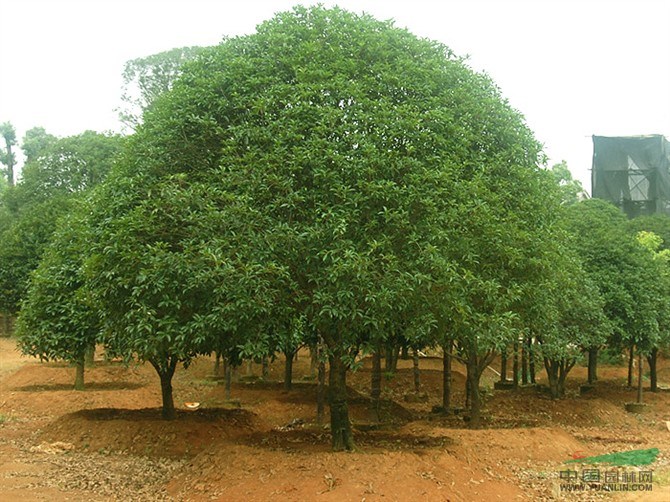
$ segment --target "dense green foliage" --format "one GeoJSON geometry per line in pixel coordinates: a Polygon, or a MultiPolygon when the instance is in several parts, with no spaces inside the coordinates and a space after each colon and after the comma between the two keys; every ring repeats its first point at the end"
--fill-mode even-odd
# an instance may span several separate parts
{"type": "Polygon", "coordinates": [[[88,227],[84,217],[87,206],[83,206],[60,219],[58,230],[43,254],[39,265],[32,275],[28,294],[24,301],[17,327],[17,332],[19,347],[24,354],[35,356],[43,360],[64,360],[77,365],[77,377],[74,388],[83,389],[83,373],[85,353],[100,340],[100,318],[87,290],[83,273],[83,264],[90,241],[88,227]]]}
{"type": "Polygon", "coordinates": [[[218,47],[189,51],[178,49],[128,63],[125,79],[140,86],[144,116],[108,178],[122,140],[89,132],[73,138],[55,139],[38,127],[26,135],[23,146],[27,159],[22,183],[5,191],[0,250],[0,306],[13,313],[24,298],[19,327],[23,351],[47,359],[58,358],[80,363],[84,348],[101,341],[113,355],[150,362],[161,378],[164,418],[175,418],[171,379],[178,364],[188,365],[196,355],[218,353],[231,363],[285,353],[288,363],[300,345],[323,343],[330,367],[329,396],[334,449],[354,448],[347,406],[346,376],[360,352],[438,345],[466,364],[471,425],[479,424],[481,374],[497,353],[523,348],[545,364],[553,398],[563,395],[565,378],[581,354],[607,344],[652,355],[670,331],[668,264],[659,248],[670,227],[660,220],[637,240],[622,212],[603,201],[587,200],[563,163],[543,170],[541,146],[488,77],[475,73],[446,47],[370,17],[335,9],[297,7],[260,25],[253,35],[224,40],[218,47]],[[66,215],[49,245],[59,215],[66,215]],[[26,297],[27,279],[34,268],[30,289],[26,297]]]}
{"type": "Polygon", "coordinates": [[[69,212],[76,200],[88,189],[104,180],[121,148],[122,139],[117,136],[109,136],[88,131],[80,135],[56,140],[40,133],[41,141],[35,141],[35,135],[27,137],[29,155],[23,169],[21,182],[3,192],[2,204],[4,221],[0,225],[2,232],[0,236],[0,311],[13,314],[18,311],[20,302],[26,293],[30,272],[36,268],[44,250],[54,232],[58,219],[69,212]]]}
{"type": "Polygon", "coordinates": [[[647,353],[658,343],[660,315],[664,312],[657,302],[659,296],[659,268],[651,253],[626,231],[627,223],[625,214],[609,203],[601,200],[591,199],[572,206],[568,208],[566,225],[573,234],[572,245],[582,260],[585,271],[599,290],[604,300],[604,312],[610,322],[611,329],[609,343],[625,347],[634,345],[647,353]]]}
{"type": "MultiPolygon", "coordinates": [[[[215,236],[227,243],[244,235],[247,246],[218,245],[220,260],[233,270],[244,264],[256,264],[262,276],[272,275],[273,320],[282,330],[301,317],[323,337],[330,351],[331,421],[335,447],[352,447],[344,388],[349,359],[363,343],[403,331],[426,332],[434,329],[441,317],[475,360],[479,379],[482,354],[488,354],[511,332],[507,327],[525,275],[537,268],[531,259],[552,219],[551,181],[539,168],[540,148],[518,113],[510,108],[487,77],[474,73],[447,48],[371,18],[318,7],[281,14],[261,25],[255,35],[227,40],[187,64],[171,91],[158,98],[147,113],[128,153],[122,181],[112,182],[98,204],[100,222],[95,272],[97,292],[112,321],[132,351],[152,360],[160,348],[164,361],[188,360],[208,337],[227,333],[204,330],[190,333],[188,326],[215,307],[218,315],[230,297],[257,303],[244,287],[244,274],[224,282],[222,296],[204,302],[188,281],[215,236]],[[192,189],[214,192],[197,205],[181,198],[192,189]],[[205,235],[197,226],[212,224],[219,232],[205,235]],[[207,241],[191,252],[190,239],[207,241]],[[234,219],[239,230],[226,229],[234,219]]],[[[240,322],[227,318],[234,329],[240,322]]]]}

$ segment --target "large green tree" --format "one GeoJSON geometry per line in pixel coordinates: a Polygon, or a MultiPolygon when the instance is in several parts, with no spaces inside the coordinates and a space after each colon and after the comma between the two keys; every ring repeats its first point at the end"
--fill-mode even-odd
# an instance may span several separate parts
{"type": "Polygon", "coordinates": [[[537,167],[540,148],[516,111],[512,110],[488,78],[477,74],[443,45],[416,37],[385,22],[335,9],[299,7],[261,24],[256,34],[227,40],[187,65],[171,90],[157,99],[146,113],[125,162],[123,185],[103,198],[98,208],[99,236],[93,272],[103,306],[125,339],[143,341],[145,354],[171,354],[185,362],[211,336],[225,337],[259,312],[258,304],[272,305],[273,325],[287,327],[299,319],[321,336],[329,352],[331,429],[334,449],[354,448],[347,403],[346,375],[361,344],[407,330],[407,319],[421,319],[420,332],[437,323],[438,303],[448,303],[464,320],[470,308],[476,321],[459,323],[458,332],[465,345],[485,332],[487,343],[474,342],[473,357],[479,365],[498,335],[489,337],[502,320],[511,318],[510,307],[528,255],[524,250],[541,228],[539,221],[552,207],[542,203],[545,178],[537,167]],[[211,267],[188,268],[209,259],[204,251],[216,235],[219,262],[230,264],[228,281],[218,281],[219,293],[197,302],[197,293],[211,273],[211,267]],[[225,315],[227,326],[204,331],[182,331],[195,319],[217,319],[225,315]],[[164,193],[167,188],[215,191],[204,207],[193,194],[164,193]],[[248,289],[243,263],[252,264],[257,287],[248,289]],[[470,294],[464,304],[457,294],[471,286],[487,296],[470,294]],[[467,225],[471,221],[491,242],[467,225]],[[198,226],[214,224],[206,235],[198,226]],[[202,279],[189,290],[193,275],[202,279]]]}

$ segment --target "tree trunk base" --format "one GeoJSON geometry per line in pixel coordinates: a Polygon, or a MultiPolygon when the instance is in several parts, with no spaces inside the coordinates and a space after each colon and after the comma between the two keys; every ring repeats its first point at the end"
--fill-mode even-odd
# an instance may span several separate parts
{"type": "Polygon", "coordinates": [[[514,382],[510,380],[505,380],[507,381],[498,381],[494,383],[494,389],[497,390],[511,390],[515,388],[515,384],[514,382]]]}

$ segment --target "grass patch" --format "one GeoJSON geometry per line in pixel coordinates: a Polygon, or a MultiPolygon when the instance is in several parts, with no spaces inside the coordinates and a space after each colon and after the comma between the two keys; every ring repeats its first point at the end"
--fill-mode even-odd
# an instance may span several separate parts
{"type": "Polygon", "coordinates": [[[649,465],[655,460],[659,453],[658,447],[649,449],[627,451],[577,459],[566,461],[566,463],[584,463],[588,464],[605,463],[615,466],[634,466],[649,465]]]}

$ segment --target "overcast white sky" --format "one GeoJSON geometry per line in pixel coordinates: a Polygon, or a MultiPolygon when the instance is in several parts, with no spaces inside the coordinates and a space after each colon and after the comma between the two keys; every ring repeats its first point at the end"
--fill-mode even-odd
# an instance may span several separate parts
{"type": "MultiPolygon", "coordinates": [[[[390,19],[419,36],[440,40],[460,55],[469,55],[472,68],[488,72],[514,107],[521,111],[539,140],[544,143],[551,164],[565,159],[574,175],[590,192],[591,135],[663,134],[670,139],[670,0],[421,0],[391,1],[321,1],[357,12],[365,11],[380,19],[390,19]]],[[[298,3],[310,4],[319,2],[244,0],[0,0],[0,122],[12,121],[20,139],[30,127],[41,126],[57,136],[75,135],[86,130],[121,130],[114,109],[120,104],[121,74],[125,61],[176,47],[217,44],[224,35],[250,34],[258,23],[298,3]]]]}

